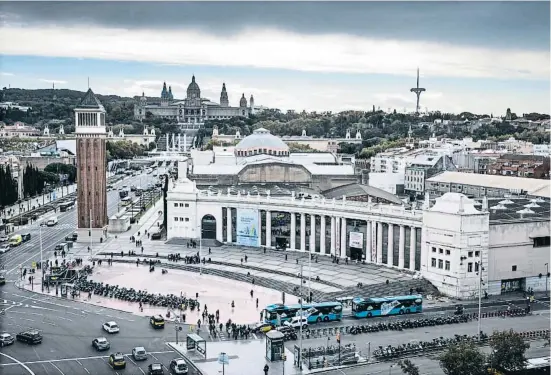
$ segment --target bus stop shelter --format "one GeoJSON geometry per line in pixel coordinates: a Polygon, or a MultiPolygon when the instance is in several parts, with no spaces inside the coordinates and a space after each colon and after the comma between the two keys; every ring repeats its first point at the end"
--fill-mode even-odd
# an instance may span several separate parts
{"type": "Polygon", "coordinates": [[[189,351],[195,351],[201,355],[206,359],[207,354],[206,351],[206,341],[200,336],[196,334],[192,333],[191,334],[187,334],[186,339],[186,349],[189,351]]]}

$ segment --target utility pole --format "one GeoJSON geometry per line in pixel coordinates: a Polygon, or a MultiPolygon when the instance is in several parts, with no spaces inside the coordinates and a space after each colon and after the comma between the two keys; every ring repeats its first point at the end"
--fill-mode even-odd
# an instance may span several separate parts
{"type": "Polygon", "coordinates": [[[479,299],[478,308],[478,327],[477,325],[478,330],[477,334],[479,342],[481,338],[481,307],[482,279],[482,265],[481,261],[477,261],[476,264],[478,264],[478,270],[479,282],[478,295],[479,299]]]}
{"type": "Polygon", "coordinates": [[[299,369],[302,370],[302,364],[303,342],[303,326],[302,322],[303,312],[303,297],[302,293],[303,275],[303,266],[301,262],[300,269],[300,289],[299,293],[300,297],[300,314],[299,316],[301,317],[300,321],[299,332],[300,344],[299,365],[299,369]]]}
{"type": "Polygon", "coordinates": [[[311,248],[309,254],[309,271],[308,288],[308,300],[309,304],[311,301],[310,299],[312,294],[311,293],[311,271],[312,273],[311,264],[312,257],[311,248]]]}
{"type": "Polygon", "coordinates": [[[41,290],[43,293],[44,289],[44,271],[43,256],[43,252],[42,233],[42,223],[40,223],[39,225],[39,229],[40,249],[40,260],[41,280],[41,290]]]}
{"type": "Polygon", "coordinates": [[[90,259],[91,259],[93,254],[92,249],[92,210],[90,210],[89,214],[89,218],[90,224],[89,222],[90,234],[90,259]]]}
{"type": "Polygon", "coordinates": [[[549,263],[545,263],[546,269],[546,281],[545,292],[545,296],[548,297],[548,289],[549,267],[549,263]]]}
{"type": "Polygon", "coordinates": [[[419,115],[419,111],[420,97],[421,93],[426,91],[426,89],[424,88],[420,88],[419,85],[419,68],[417,68],[417,83],[416,87],[410,89],[410,91],[416,94],[416,115],[419,115]]]}

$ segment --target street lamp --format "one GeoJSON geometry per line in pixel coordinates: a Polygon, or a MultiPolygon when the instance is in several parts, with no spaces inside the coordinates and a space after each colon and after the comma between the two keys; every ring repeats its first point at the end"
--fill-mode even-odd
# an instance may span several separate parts
{"type": "Polygon", "coordinates": [[[482,296],[481,298],[482,288],[482,273],[483,269],[481,261],[478,261],[474,263],[477,265],[478,269],[477,276],[478,274],[478,298],[478,324],[477,326],[478,330],[477,334],[479,341],[481,338],[481,302],[482,296]]]}
{"type": "Polygon", "coordinates": [[[303,314],[303,297],[302,293],[303,275],[303,265],[301,261],[300,270],[300,289],[299,293],[300,295],[300,321],[299,330],[300,340],[299,369],[301,370],[303,369],[302,365],[303,359],[302,361],[303,345],[303,336],[302,338],[303,328],[302,320],[303,314]]]}
{"type": "Polygon", "coordinates": [[[549,270],[549,263],[545,263],[546,269],[546,279],[545,294],[547,298],[548,296],[548,286],[549,270]]]}

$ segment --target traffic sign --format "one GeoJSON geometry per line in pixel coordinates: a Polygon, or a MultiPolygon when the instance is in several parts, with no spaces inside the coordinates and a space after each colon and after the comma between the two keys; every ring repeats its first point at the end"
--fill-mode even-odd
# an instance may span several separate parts
{"type": "Polygon", "coordinates": [[[221,352],[218,357],[218,363],[226,365],[229,365],[229,357],[226,353],[222,352],[221,352]]]}

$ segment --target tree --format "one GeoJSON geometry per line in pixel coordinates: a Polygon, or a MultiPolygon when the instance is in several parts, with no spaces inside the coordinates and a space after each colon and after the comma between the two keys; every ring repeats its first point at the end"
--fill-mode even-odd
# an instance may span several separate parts
{"type": "Polygon", "coordinates": [[[503,372],[519,371],[526,367],[526,359],[525,355],[526,351],[529,347],[529,344],[525,343],[521,335],[511,330],[510,331],[494,332],[490,338],[490,346],[492,349],[492,354],[490,354],[489,362],[493,368],[503,372]]]}
{"type": "Polygon", "coordinates": [[[18,200],[18,186],[16,180],[12,176],[11,170],[9,164],[5,167],[0,165],[0,207],[8,206],[14,203],[18,200]]]}
{"type": "Polygon", "coordinates": [[[464,342],[451,346],[451,347],[439,357],[441,367],[446,375],[483,375],[487,374],[486,363],[486,357],[476,346],[473,342],[464,342]]]}
{"type": "Polygon", "coordinates": [[[53,173],[59,175],[67,175],[67,180],[71,183],[75,183],[77,174],[77,169],[74,165],[61,163],[51,163],[44,168],[44,172],[53,173]]]}
{"type": "Polygon", "coordinates": [[[407,375],[420,375],[419,368],[408,359],[406,359],[402,361],[397,362],[400,367],[403,373],[407,375]]]}

